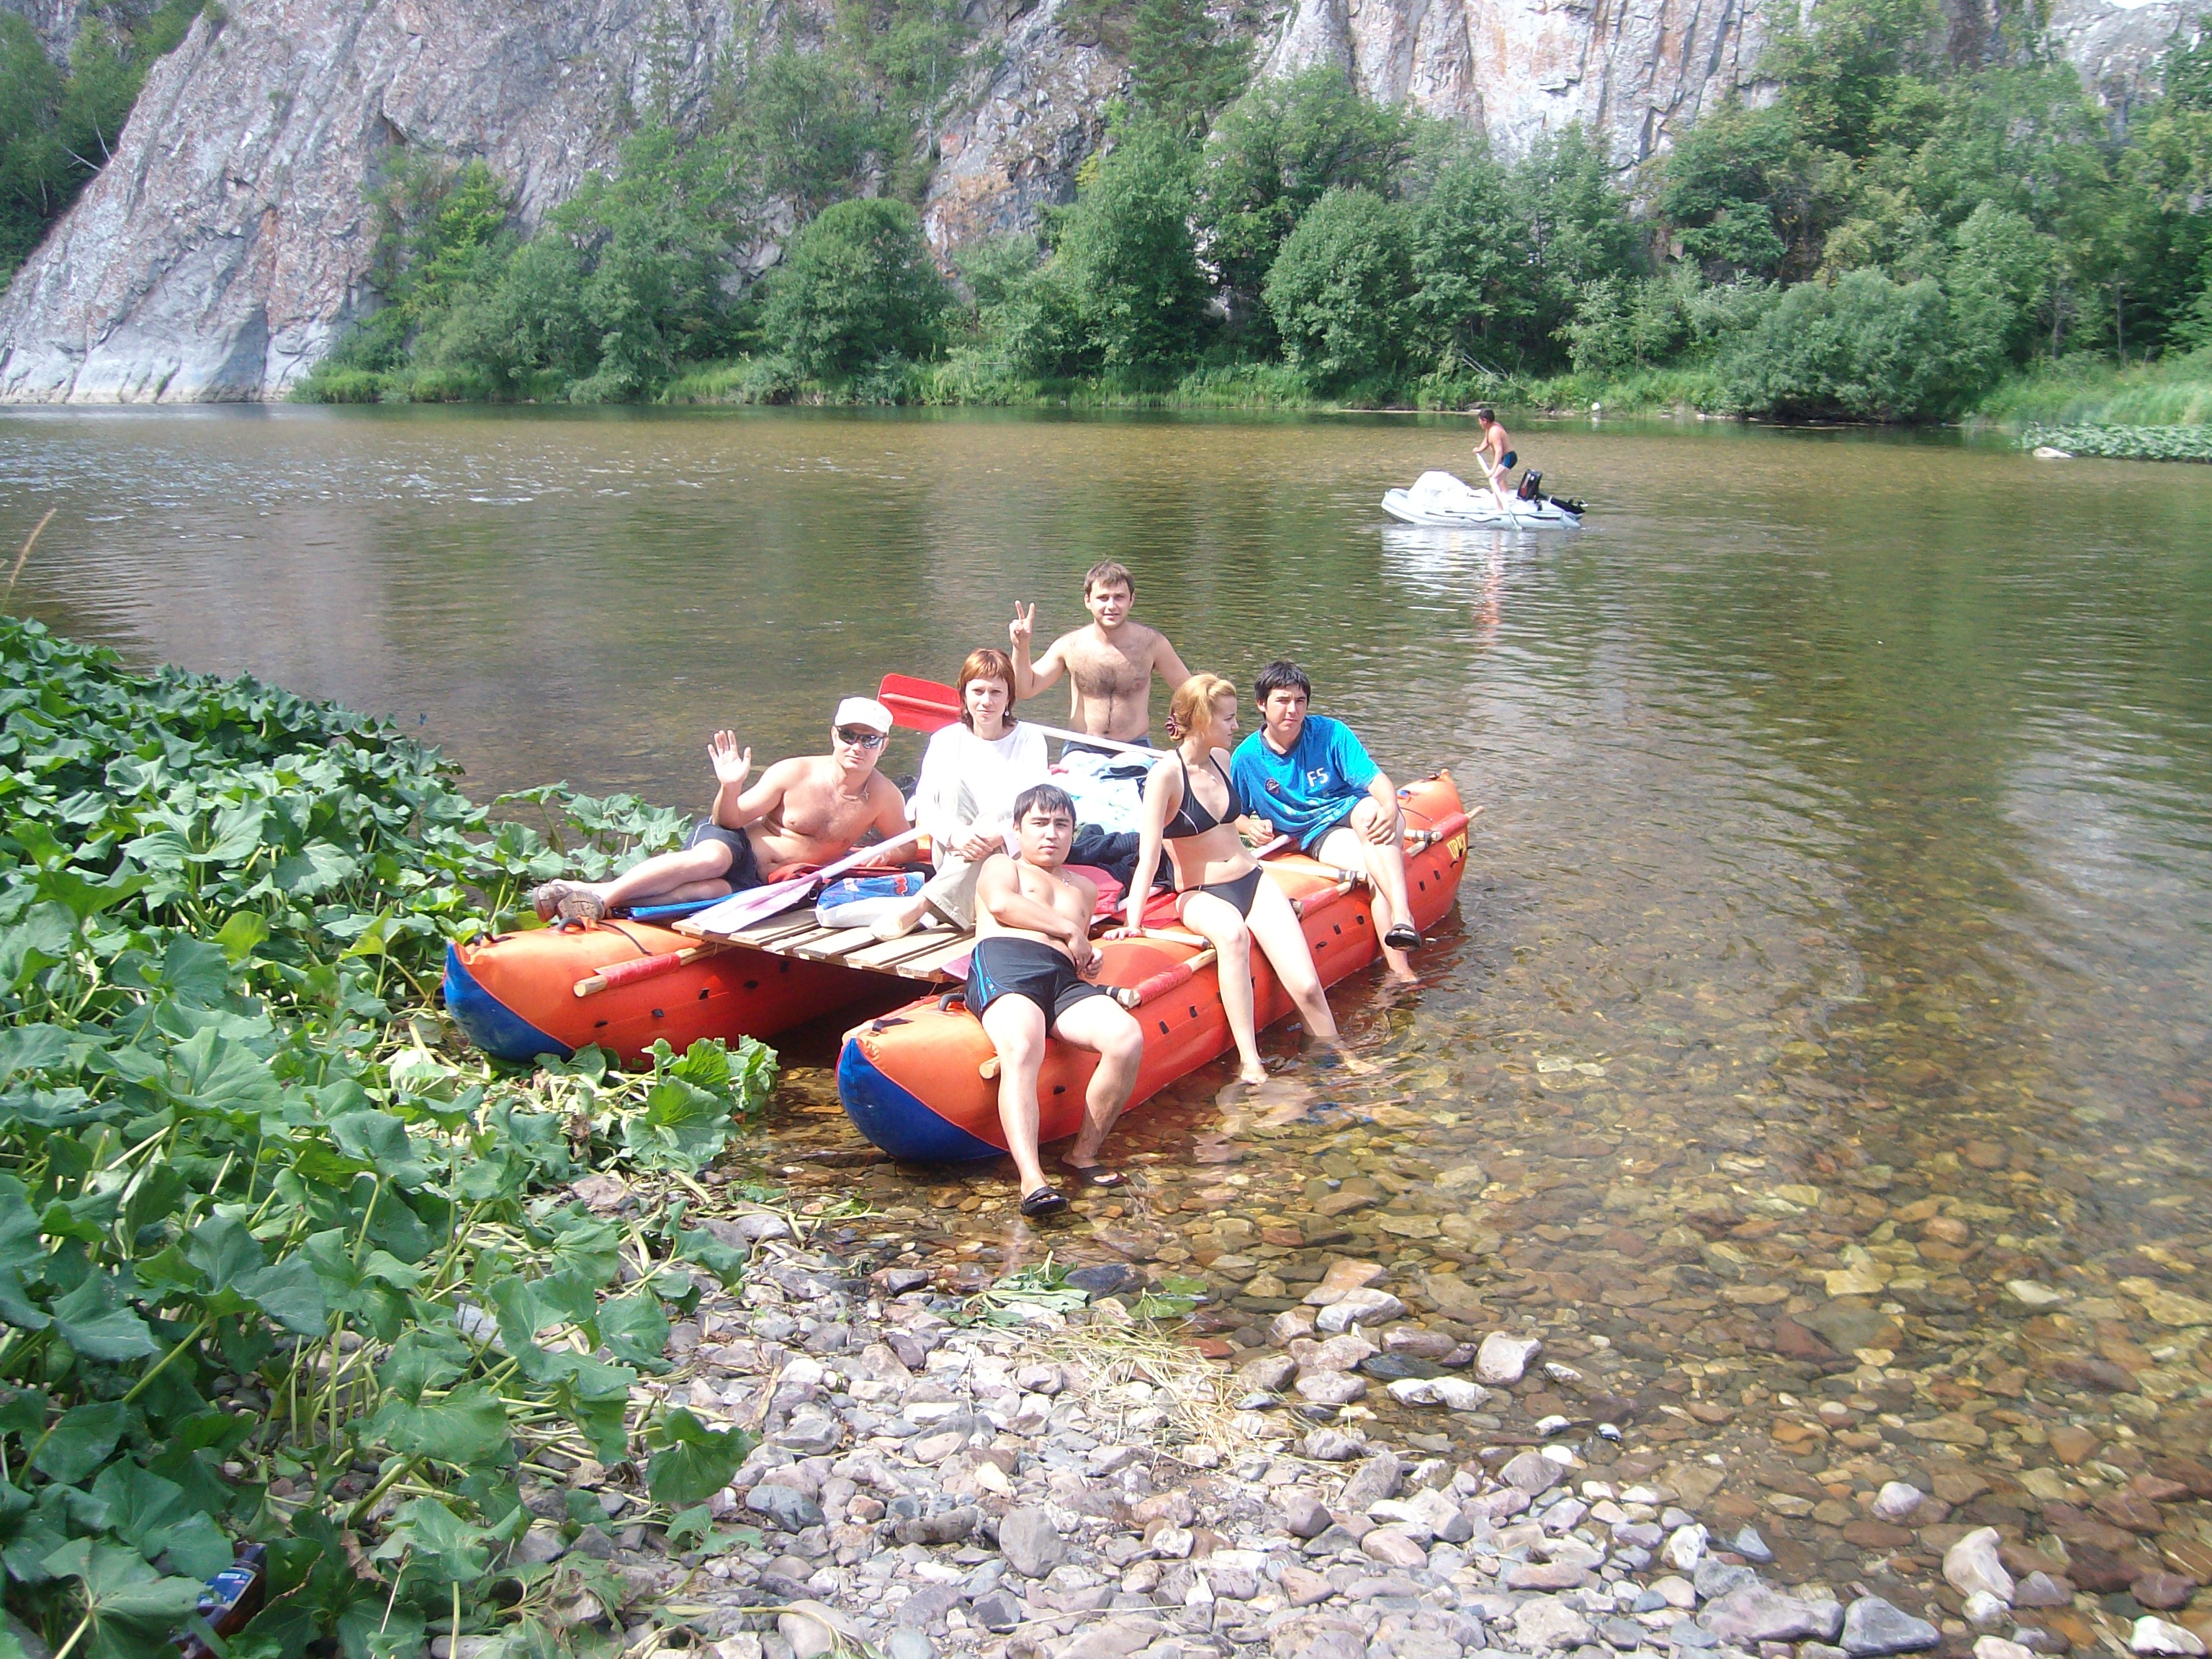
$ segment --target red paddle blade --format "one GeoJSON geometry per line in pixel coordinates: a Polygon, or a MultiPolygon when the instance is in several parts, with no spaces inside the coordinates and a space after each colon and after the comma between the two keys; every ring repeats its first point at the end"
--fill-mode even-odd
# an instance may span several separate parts
{"type": "Polygon", "coordinates": [[[958,694],[950,686],[893,672],[884,678],[877,696],[890,710],[896,725],[921,732],[932,732],[956,721],[960,713],[958,694]]]}

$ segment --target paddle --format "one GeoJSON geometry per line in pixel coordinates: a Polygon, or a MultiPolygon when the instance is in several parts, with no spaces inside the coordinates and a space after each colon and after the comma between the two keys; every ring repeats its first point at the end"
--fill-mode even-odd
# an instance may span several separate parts
{"type": "MultiPolygon", "coordinates": [[[[951,686],[899,674],[886,674],[878,690],[878,699],[890,708],[897,724],[916,731],[932,733],[959,719],[961,708],[958,693],[951,686]]],[[[1026,722],[1048,737],[1109,750],[1156,757],[1162,751],[1143,745],[1031,722],[1026,722]]]]}
{"type": "Polygon", "coordinates": [[[807,878],[773,883],[735,895],[684,922],[680,930],[709,935],[730,935],[796,905],[822,883],[852,868],[875,860],[888,851],[918,842],[922,832],[913,830],[858,850],[817,870],[807,878]]]}

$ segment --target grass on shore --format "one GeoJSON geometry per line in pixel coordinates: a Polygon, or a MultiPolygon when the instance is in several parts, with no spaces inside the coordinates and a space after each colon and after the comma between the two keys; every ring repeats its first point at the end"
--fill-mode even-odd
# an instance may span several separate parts
{"type": "Polygon", "coordinates": [[[1983,399],[1979,412],[1984,418],[2008,427],[2190,427],[2212,424],[2212,349],[2150,362],[2121,365],[2089,354],[2079,354],[2040,365],[2006,380],[1983,399]]]}

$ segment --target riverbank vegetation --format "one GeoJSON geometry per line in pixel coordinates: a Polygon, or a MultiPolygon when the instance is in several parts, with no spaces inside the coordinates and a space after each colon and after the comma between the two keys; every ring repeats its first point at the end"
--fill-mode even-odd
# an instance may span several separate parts
{"type": "Polygon", "coordinates": [[[1625,174],[1592,136],[1571,127],[1504,157],[1468,131],[1372,103],[1330,70],[1246,87],[1235,32],[1175,22],[1164,0],[1097,22],[1144,70],[1067,206],[1048,212],[1040,232],[954,249],[954,280],[939,274],[915,210],[929,159],[902,125],[973,65],[948,24],[908,58],[885,55],[906,0],[813,52],[775,45],[708,130],[682,134],[651,122],[534,237],[518,232],[505,185],[481,166],[415,161],[380,185],[381,312],[307,384],[313,398],[641,398],[1020,403],[1046,399],[1459,406],[1479,396],[1563,404],[1674,403],[1774,418],[1949,419],[1984,409],[2025,416],[2051,389],[2140,375],[2147,361],[2203,379],[2211,337],[2212,43],[2178,35],[2163,62],[2161,94],[2134,107],[2105,107],[2018,21],[1962,32],[1933,0],[1823,0],[1768,48],[1772,101],[1725,103],[1645,167],[1625,174]],[[796,203],[802,222],[770,264],[772,207],[796,203]]]}
{"type": "Polygon", "coordinates": [[[0,617],[0,1544],[9,1610],[40,1630],[59,1658],[167,1655],[206,1577],[248,1539],[270,1546],[270,1604],[230,1650],[290,1659],[327,1637],[350,1659],[414,1653],[432,1636],[498,1633],[520,1654],[588,1644],[592,1620],[625,1599],[623,1579],[583,1552],[527,1566],[507,1553],[533,1521],[604,1523],[601,1493],[569,1486],[576,1470],[634,1463],[631,1515],[705,1535],[707,1508],[750,1443],[663,1404],[653,1389],[671,1318],[741,1257],[687,1214],[706,1168],[769,1089],[775,1059],[757,1043],[702,1045],[627,1077],[586,1054],[532,1078],[457,1058],[430,1004],[445,940],[507,915],[534,879],[672,842],[675,815],[544,791],[506,804],[545,826],[496,821],[457,791],[451,769],[378,722],[247,681],[126,672],[114,657],[0,617]],[[619,1164],[648,1204],[611,1220],[573,1200],[575,1176],[619,1164]]]}

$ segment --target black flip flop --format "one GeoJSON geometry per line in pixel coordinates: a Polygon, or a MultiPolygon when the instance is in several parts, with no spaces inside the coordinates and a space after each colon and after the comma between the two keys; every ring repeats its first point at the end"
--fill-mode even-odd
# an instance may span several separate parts
{"type": "Polygon", "coordinates": [[[1410,951],[1422,948],[1424,941],[1418,931],[1409,925],[1400,923],[1390,928],[1383,937],[1383,944],[1389,948],[1410,951]]]}
{"type": "Polygon", "coordinates": [[[1113,1189],[1127,1184],[1127,1177],[1123,1172],[1099,1164],[1083,1166],[1063,1162],[1060,1166],[1079,1187],[1096,1189],[1113,1189]]]}
{"type": "Polygon", "coordinates": [[[1025,1195],[1020,1201],[1019,1208],[1023,1216],[1034,1219],[1057,1214],[1068,1209],[1068,1200],[1047,1185],[1038,1188],[1025,1195]]]}

